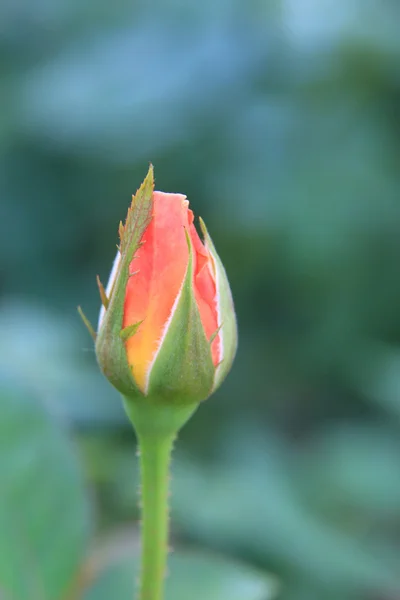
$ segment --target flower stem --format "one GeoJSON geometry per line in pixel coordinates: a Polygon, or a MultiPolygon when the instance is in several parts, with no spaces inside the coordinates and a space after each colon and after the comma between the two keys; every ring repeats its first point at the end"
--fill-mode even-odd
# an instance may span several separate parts
{"type": "Polygon", "coordinates": [[[162,600],[163,594],[168,548],[168,528],[169,523],[168,504],[169,469],[174,436],[143,436],[139,437],[142,495],[142,550],[139,600],[162,600]]]}
{"type": "Polygon", "coordinates": [[[178,432],[197,409],[198,404],[176,405],[144,401],[140,399],[130,398],[123,395],[123,401],[126,412],[136,432],[139,447],[142,485],[142,551],[139,600],[163,600],[163,593],[168,547],[168,527],[169,523],[168,506],[169,469],[173,444],[178,432]]]}

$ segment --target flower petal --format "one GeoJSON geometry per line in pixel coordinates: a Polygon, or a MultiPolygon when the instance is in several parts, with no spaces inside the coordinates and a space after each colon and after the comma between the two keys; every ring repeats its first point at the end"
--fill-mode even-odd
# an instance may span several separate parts
{"type": "MultiPolygon", "coordinates": [[[[190,229],[190,235],[194,249],[195,259],[194,282],[194,291],[206,337],[210,339],[216,332],[221,325],[220,319],[218,313],[215,268],[213,258],[200,239],[195,226],[191,222],[190,229]]],[[[221,335],[219,332],[212,342],[211,347],[213,362],[216,367],[222,361],[222,350],[221,335]]]]}
{"type": "Polygon", "coordinates": [[[185,232],[188,225],[188,202],[184,195],[154,192],[153,218],[143,236],[142,245],[130,265],[130,276],[127,287],[125,300],[123,326],[126,327],[143,320],[138,332],[126,341],[127,358],[131,365],[135,380],[142,390],[146,390],[149,369],[162,337],[165,326],[171,316],[171,312],[185,276],[189,256],[185,232]]]}

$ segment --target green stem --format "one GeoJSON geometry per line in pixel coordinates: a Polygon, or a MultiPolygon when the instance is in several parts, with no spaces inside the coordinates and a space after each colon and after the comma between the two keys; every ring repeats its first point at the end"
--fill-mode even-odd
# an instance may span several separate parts
{"type": "Polygon", "coordinates": [[[140,436],[139,441],[141,473],[142,499],[142,548],[140,590],[139,600],[162,600],[163,594],[168,548],[168,503],[169,469],[174,436],[140,436]]]}
{"type": "Polygon", "coordinates": [[[197,408],[198,404],[178,405],[171,405],[160,402],[151,402],[123,396],[124,407],[131,422],[136,432],[140,451],[140,457],[142,488],[142,557],[139,600],[162,600],[167,556],[168,534],[168,497],[169,469],[173,442],[179,430],[188,420],[197,408]]]}

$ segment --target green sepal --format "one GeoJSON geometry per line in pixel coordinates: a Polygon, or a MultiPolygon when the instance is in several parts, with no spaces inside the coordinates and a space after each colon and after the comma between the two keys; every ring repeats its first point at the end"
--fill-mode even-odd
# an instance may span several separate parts
{"type": "Polygon", "coordinates": [[[99,291],[101,302],[104,308],[107,310],[109,305],[109,299],[107,296],[106,292],[98,274],[96,278],[99,291]]]}
{"type": "Polygon", "coordinates": [[[120,331],[120,335],[121,339],[125,342],[137,332],[140,326],[143,322],[143,320],[142,320],[126,327],[120,331]]]}
{"type": "Polygon", "coordinates": [[[97,335],[91,323],[86,316],[83,311],[80,305],[77,308],[78,313],[80,316],[89,333],[96,343],[96,339],[97,335]]]}
{"type": "Polygon", "coordinates": [[[209,339],[209,344],[211,345],[220,332],[222,327],[222,323],[212,334],[209,339]]]}
{"type": "Polygon", "coordinates": [[[222,337],[223,349],[223,357],[216,369],[213,391],[217,389],[225,378],[231,368],[236,353],[238,341],[238,335],[236,318],[232,296],[226,272],[221,260],[219,257],[203,220],[199,218],[200,225],[204,238],[205,246],[209,251],[214,261],[216,270],[216,275],[217,291],[219,298],[220,311],[222,318],[222,322],[220,328],[222,337]]]}
{"type": "Polygon", "coordinates": [[[150,399],[143,397],[139,398],[122,396],[125,410],[139,438],[152,438],[161,439],[175,436],[181,428],[190,418],[197,409],[198,404],[191,404],[173,405],[163,402],[148,401],[150,399]]]}
{"type": "Polygon", "coordinates": [[[124,226],[120,225],[119,231],[120,235],[120,248],[121,256],[108,307],[101,322],[97,336],[95,347],[98,363],[104,375],[109,379],[110,383],[126,396],[143,396],[135,382],[127,358],[124,340],[123,327],[123,315],[126,289],[129,277],[129,267],[140,245],[141,239],[152,218],[153,208],[153,197],[154,179],[152,166],[150,166],[147,176],[132,200],[132,204],[128,212],[127,218],[124,226]]]}
{"type": "Polygon", "coordinates": [[[209,342],[206,337],[193,291],[193,260],[191,244],[188,236],[189,257],[187,270],[180,294],[179,299],[172,318],[151,369],[147,394],[150,401],[177,406],[197,404],[211,395],[214,379],[215,371],[209,342]]]}

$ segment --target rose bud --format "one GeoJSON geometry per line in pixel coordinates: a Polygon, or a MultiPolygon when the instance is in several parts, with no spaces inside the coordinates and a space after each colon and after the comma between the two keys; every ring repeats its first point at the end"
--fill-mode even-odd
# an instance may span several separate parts
{"type": "Polygon", "coordinates": [[[202,221],[200,225],[204,238],[204,244],[200,239],[193,223],[194,217],[185,195],[153,191],[153,168],[132,200],[125,225],[120,225],[120,244],[106,290],[98,282],[103,305],[100,314],[96,339],[96,355],[103,373],[125,397],[145,397],[154,403],[181,405],[198,403],[208,397],[221,383],[232,365],[237,345],[237,327],[230,288],[224,268],[202,221]]]}

